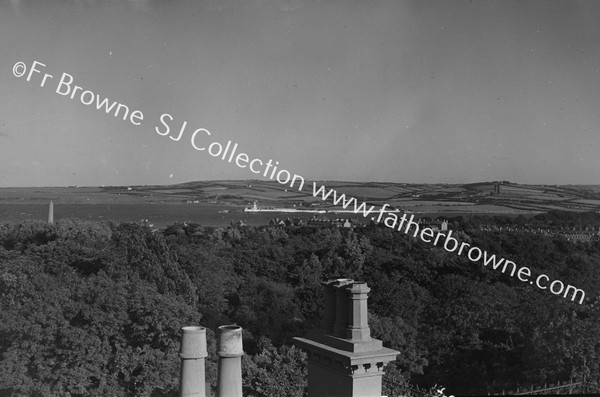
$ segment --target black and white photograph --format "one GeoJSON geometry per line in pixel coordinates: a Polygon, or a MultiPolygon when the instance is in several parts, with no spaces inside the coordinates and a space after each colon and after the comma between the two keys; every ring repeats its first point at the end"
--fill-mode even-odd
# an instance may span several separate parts
{"type": "Polygon", "coordinates": [[[521,395],[600,396],[600,0],[0,0],[0,397],[443,397],[521,395]]]}

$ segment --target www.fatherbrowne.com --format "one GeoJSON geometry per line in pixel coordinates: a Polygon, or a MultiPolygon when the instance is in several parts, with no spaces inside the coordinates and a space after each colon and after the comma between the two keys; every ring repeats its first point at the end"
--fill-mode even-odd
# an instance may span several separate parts
{"type": "Polygon", "coordinates": [[[421,229],[418,223],[414,221],[414,214],[407,220],[407,214],[403,214],[400,218],[396,213],[385,211],[390,206],[386,203],[377,211],[374,206],[367,207],[365,202],[360,203],[353,197],[348,197],[344,194],[340,194],[334,189],[327,190],[324,184],[318,188],[313,181],[313,197],[318,197],[325,201],[330,198],[334,205],[338,205],[364,217],[368,217],[372,214],[371,219],[378,223],[382,222],[387,227],[415,237],[419,236],[422,241],[438,246],[442,246],[449,252],[456,252],[459,256],[465,254],[471,262],[481,262],[485,267],[490,266],[495,270],[499,269],[504,273],[508,273],[512,278],[516,275],[519,280],[534,285],[543,290],[547,289],[555,295],[561,295],[565,298],[571,297],[572,302],[578,297],[581,305],[585,298],[585,291],[570,285],[565,286],[560,280],[550,281],[550,277],[544,274],[540,275],[533,280],[531,270],[527,267],[518,267],[515,262],[494,255],[490,255],[485,251],[466,242],[460,242],[452,236],[451,229],[445,233],[439,232],[435,233],[433,229],[425,227],[421,229]]]}

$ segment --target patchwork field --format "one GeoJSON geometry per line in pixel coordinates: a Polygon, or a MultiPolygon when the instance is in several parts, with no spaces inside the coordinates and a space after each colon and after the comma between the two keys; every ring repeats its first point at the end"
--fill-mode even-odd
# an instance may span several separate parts
{"type": "MultiPolygon", "coordinates": [[[[312,182],[307,182],[302,192],[270,181],[205,181],[166,186],[51,187],[19,188],[0,188],[0,222],[17,222],[29,219],[46,220],[48,204],[53,199],[56,217],[102,220],[118,222],[147,220],[159,228],[177,222],[194,222],[206,225],[225,226],[232,222],[243,221],[249,224],[263,224],[276,217],[283,218],[292,216],[307,219],[317,214],[281,212],[249,213],[243,210],[256,201],[261,208],[308,209],[329,211],[327,217],[358,217],[351,213],[334,214],[341,208],[312,195],[312,182]]],[[[544,185],[520,185],[507,182],[489,182],[459,185],[437,184],[413,184],[368,182],[318,181],[317,186],[324,185],[357,200],[378,207],[386,203],[403,211],[438,216],[450,216],[476,214],[534,214],[551,210],[582,211],[600,211],[600,187],[593,185],[548,186],[544,185]]]]}

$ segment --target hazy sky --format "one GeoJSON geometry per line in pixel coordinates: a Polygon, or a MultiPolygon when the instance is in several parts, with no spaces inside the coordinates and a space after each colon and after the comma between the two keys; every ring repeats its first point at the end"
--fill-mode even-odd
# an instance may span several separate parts
{"type": "Polygon", "coordinates": [[[279,161],[280,167],[311,180],[331,180],[458,183],[495,180],[547,184],[600,184],[600,1],[458,1],[452,0],[326,1],[257,0],[251,1],[0,1],[0,186],[28,186],[165,184],[207,179],[252,179],[258,175],[196,149],[191,144],[191,132],[202,127],[212,133],[197,133],[197,144],[232,141],[251,159],[279,161]],[[95,95],[118,102],[144,114],[139,126],[83,104],[95,95]],[[67,72],[82,89],[73,97],[56,93],[62,75],[67,72]],[[157,134],[166,130],[159,117],[166,112],[172,116],[170,135],[175,136],[184,121],[189,123],[180,142],[157,134]],[[34,61],[46,64],[27,81],[27,74],[16,78],[12,67],[22,61],[28,73],[34,61]],[[41,86],[44,73],[53,75],[41,86]]]}

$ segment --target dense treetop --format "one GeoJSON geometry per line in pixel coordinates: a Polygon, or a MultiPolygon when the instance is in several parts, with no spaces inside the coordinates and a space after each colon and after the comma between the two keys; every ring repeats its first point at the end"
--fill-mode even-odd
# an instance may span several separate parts
{"type": "MultiPolygon", "coordinates": [[[[562,238],[523,233],[480,232],[459,218],[450,224],[462,232],[456,234],[474,245],[586,290],[587,300],[581,305],[532,287],[436,247],[376,225],[353,229],[297,227],[239,227],[219,228],[177,224],[157,233],[140,225],[61,220],[52,225],[39,222],[0,225],[0,396],[177,396],[180,327],[199,324],[213,330],[220,325],[234,322],[244,327],[244,380],[245,396],[303,396],[306,383],[305,355],[291,344],[291,338],[318,324],[321,308],[321,281],[333,275],[367,281],[371,289],[369,304],[372,335],[383,340],[385,345],[402,352],[388,370],[390,376],[428,387],[436,383],[445,385],[453,394],[496,392],[527,385],[575,379],[596,380],[600,379],[600,316],[598,304],[600,244],[571,243],[562,238]]],[[[208,381],[214,386],[216,377],[215,333],[209,331],[208,381]]]]}

